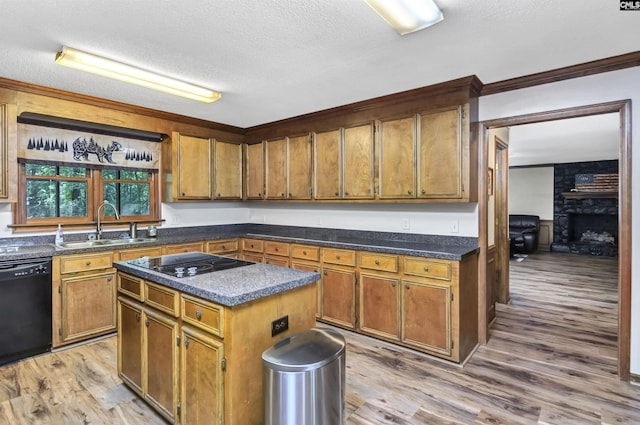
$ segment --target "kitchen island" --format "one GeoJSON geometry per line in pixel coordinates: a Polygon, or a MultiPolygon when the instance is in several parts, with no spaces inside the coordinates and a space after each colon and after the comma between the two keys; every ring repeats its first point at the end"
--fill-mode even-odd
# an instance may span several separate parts
{"type": "Polygon", "coordinates": [[[172,423],[193,424],[258,424],[263,423],[262,352],[282,338],[315,327],[316,290],[314,283],[321,278],[319,274],[261,264],[240,261],[234,268],[189,273],[187,267],[183,273],[161,270],[152,263],[170,264],[180,261],[189,262],[197,257],[214,261],[226,258],[209,254],[189,253],[113,263],[117,270],[118,304],[118,374],[128,386],[172,423]]]}

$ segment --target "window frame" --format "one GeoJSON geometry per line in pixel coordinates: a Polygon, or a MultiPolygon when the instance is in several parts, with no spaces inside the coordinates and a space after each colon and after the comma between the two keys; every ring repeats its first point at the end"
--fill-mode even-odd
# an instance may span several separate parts
{"type": "Polygon", "coordinates": [[[159,207],[158,170],[152,169],[134,169],[123,167],[92,167],[85,164],[71,164],[65,163],[45,164],[40,161],[20,161],[18,169],[18,199],[14,214],[14,223],[20,226],[49,227],[55,228],[58,224],[75,226],[79,228],[87,228],[95,226],[97,222],[97,211],[104,198],[104,185],[105,181],[141,183],[146,182],[149,186],[149,215],[121,216],[119,221],[113,216],[102,216],[100,221],[104,223],[129,222],[154,222],[161,221],[159,214],[159,207]],[[26,176],[26,163],[56,166],[65,166],[86,168],[87,174],[85,178],[54,176],[42,176],[42,179],[71,181],[87,180],[87,217],[73,217],[27,218],[26,191],[27,179],[35,176],[26,176]],[[121,171],[142,171],[149,174],[149,180],[108,179],[104,180],[102,174],[102,169],[113,169],[121,171]]]}

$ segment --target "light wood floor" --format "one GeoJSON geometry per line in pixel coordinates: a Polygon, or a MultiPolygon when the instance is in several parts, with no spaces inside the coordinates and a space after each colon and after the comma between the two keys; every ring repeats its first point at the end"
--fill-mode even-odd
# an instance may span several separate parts
{"type": "MultiPolygon", "coordinates": [[[[621,382],[616,377],[617,289],[617,260],[559,254],[534,254],[521,263],[511,262],[512,304],[497,306],[498,318],[492,327],[490,343],[480,348],[463,368],[372,339],[347,332],[347,424],[640,424],[640,387],[621,382]]],[[[0,424],[65,424],[164,424],[161,419],[124,387],[116,375],[115,337],[37,357],[0,368],[0,424]]]]}

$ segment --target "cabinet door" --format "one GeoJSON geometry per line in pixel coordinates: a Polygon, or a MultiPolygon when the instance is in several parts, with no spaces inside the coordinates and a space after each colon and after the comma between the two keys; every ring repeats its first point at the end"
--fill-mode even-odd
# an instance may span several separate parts
{"type": "Polygon", "coordinates": [[[242,145],[214,140],[214,199],[242,199],[242,145]]]}
{"type": "Polygon", "coordinates": [[[121,297],[118,300],[118,325],[117,342],[118,354],[118,372],[119,376],[138,392],[142,396],[142,374],[143,342],[142,309],[140,305],[121,297]]]}
{"type": "Polygon", "coordinates": [[[145,309],[146,357],[146,385],[142,385],[145,390],[145,399],[157,409],[165,417],[173,422],[176,418],[178,399],[178,326],[177,321],[162,314],[153,312],[145,309]]]}
{"type": "Polygon", "coordinates": [[[322,319],[326,321],[334,324],[352,329],[355,327],[355,271],[347,270],[330,269],[325,267],[322,274],[322,319]]]}
{"type": "Polygon", "coordinates": [[[191,252],[203,252],[203,242],[192,242],[194,243],[177,244],[167,245],[165,248],[165,254],[175,254],[191,252]]]}
{"type": "Polygon", "coordinates": [[[108,333],[116,330],[116,271],[109,271],[104,273],[66,278],[61,280],[61,297],[62,319],[60,334],[63,342],[68,342],[108,333]]]}
{"type": "Polygon", "coordinates": [[[342,164],[341,135],[341,129],[331,131],[316,133],[314,139],[314,197],[317,199],[340,199],[342,190],[342,180],[341,176],[342,164]]]}
{"type": "Polygon", "coordinates": [[[381,199],[415,198],[415,116],[380,122],[379,165],[379,195],[381,199]]]}
{"type": "Polygon", "coordinates": [[[422,283],[403,280],[402,297],[402,341],[418,348],[447,355],[451,355],[451,288],[450,284],[428,283],[422,283]]]}
{"type": "Polygon", "coordinates": [[[287,163],[286,146],[286,138],[274,140],[266,142],[265,146],[266,180],[265,178],[266,188],[266,197],[270,199],[285,199],[287,194],[286,176],[287,172],[286,167],[287,163]]]}
{"type": "Polygon", "coordinates": [[[173,169],[175,174],[177,174],[177,193],[175,194],[177,199],[211,199],[211,141],[207,139],[182,135],[174,132],[174,137],[177,137],[176,165],[173,169]]]}
{"type": "Polygon", "coordinates": [[[343,165],[344,175],[344,198],[349,199],[372,199],[374,196],[374,152],[373,123],[352,127],[344,129],[344,161],[343,165]]]}
{"type": "MultiPolygon", "coordinates": [[[[319,264],[309,264],[294,262],[292,260],[291,268],[299,270],[307,271],[311,272],[320,273],[320,268],[319,264]]],[[[316,317],[320,318],[322,314],[322,306],[321,281],[317,281],[315,285],[316,285],[316,317]]]]}
{"type": "Polygon", "coordinates": [[[264,143],[259,143],[246,146],[246,191],[247,199],[264,199],[264,143]]]}
{"type": "Polygon", "coordinates": [[[7,167],[9,163],[8,159],[9,133],[8,104],[0,104],[0,198],[4,199],[8,197],[8,177],[9,175],[7,167]]]}
{"type": "Polygon", "coordinates": [[[180,423],[185,424],[209,424],[214,425],[223,423],[223,380],[222,376],[223,350],[223,344],[217,340],[183,326],[182,334],[180,378],[181,386],[181,414],[180,423]]]}
{"type": "Polygon", "coordinates": [[[400,328],[399,326],[400,320],[399,308],[400,302],[400,283],[399,279],[389,277],[361,274],[359,289],[360,293],[359,328],[360,331],[382,337],[398,340],[400,328]]]}
{"type": "Polygon", "coordinates": [[[418,162],[418,197],[431,198],[462,198],[462,149],[461,126],[461,108],[428,114],[419,115],[418,162]]]}
{"type": "Polygon", "coordinates": [[[311,199],[311,150],[312,146],[309,134],[301,136],[288,138],[288,163],[287,172],[288,196],[289,199],[311,199]]]}

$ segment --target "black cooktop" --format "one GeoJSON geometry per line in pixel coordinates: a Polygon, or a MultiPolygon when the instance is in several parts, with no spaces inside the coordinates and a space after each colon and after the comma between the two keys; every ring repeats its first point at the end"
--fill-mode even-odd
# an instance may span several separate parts
{"type": "Polygon", "coordinates": [[[127,263],[177,277],[186,277],[215,272],[250,265],[255,263],[232,258],[197,252],[178,254],[150,258],[146,257],[128,261],[127,263]]]}

